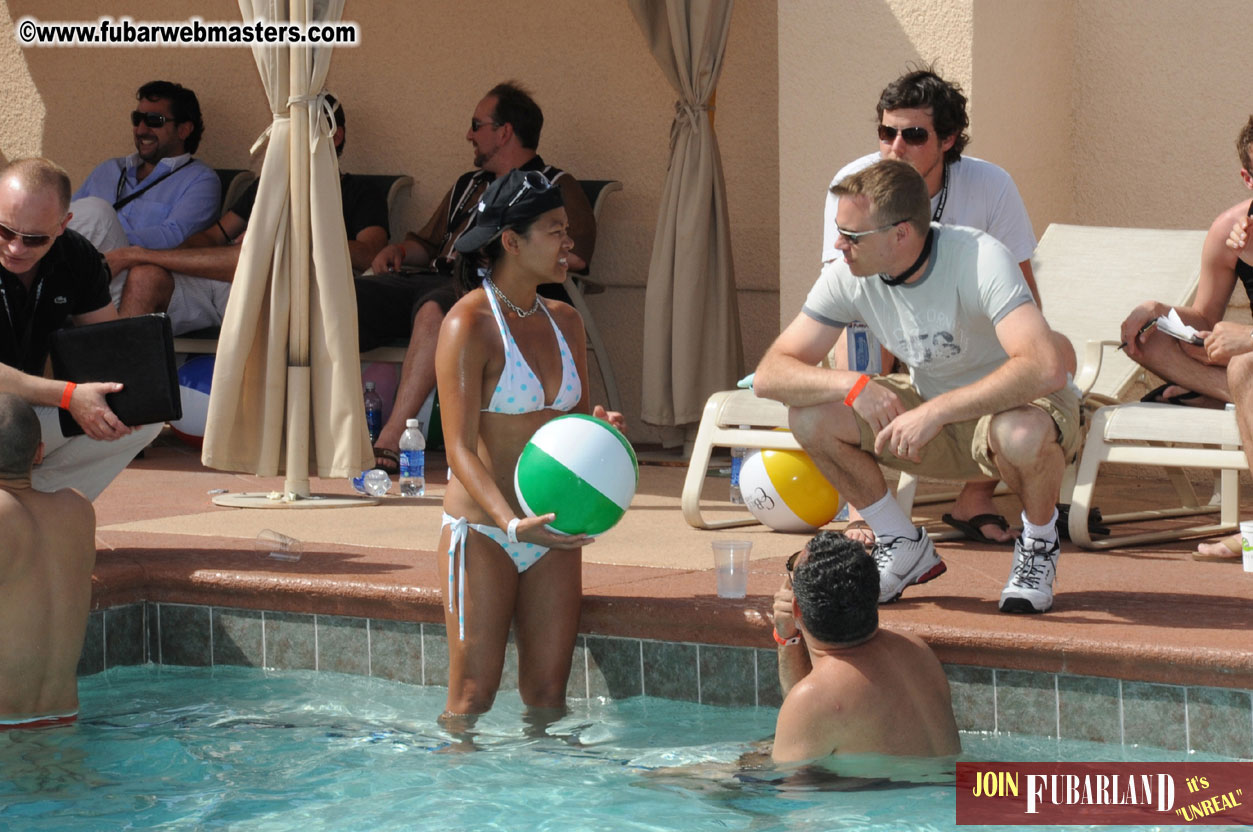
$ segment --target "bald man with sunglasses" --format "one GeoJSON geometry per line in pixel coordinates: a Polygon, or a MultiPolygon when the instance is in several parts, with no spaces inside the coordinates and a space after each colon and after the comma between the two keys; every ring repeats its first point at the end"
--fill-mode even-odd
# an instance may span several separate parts
{"type": "Polygon", "coordinates": [[[31,480],[35,490],[51,492],[72,487],[93,500],[159,432],[161,425],[134,427],[123,424],[104,399],[107,394],[122,390],[119,383],[74,384],[43,377],[52,332],[65,326],[98,323],[118,318],[108,291],[109,272],[101,254],[84,237],[67,228],[70,185],[65,171],[47,159],[16,160],[0,170],[0,391],[15,394],[34,407],[40,422],[45,451],[42,463],[35,467],[31,480]],[[65,438],[60,429],[58,409],[67,410],[86,434],[65,438]]]}

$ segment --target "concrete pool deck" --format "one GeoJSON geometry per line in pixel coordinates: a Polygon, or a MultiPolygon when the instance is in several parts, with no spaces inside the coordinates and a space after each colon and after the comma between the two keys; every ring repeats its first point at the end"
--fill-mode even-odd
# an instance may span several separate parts
{"type": "MultiPolygon", "coordinates": [[[[427,455],[431,481],[426,499],[389,498],[377,507],[314,510],[221,508],[211,504],[211,490],[266,491],[281,488],[282,480],[206,470],[195,452],[166,435],[96,500],[98,553],[92,608],[103,609],[141,601],[443,623],[436,548],[444,467],[442,454],[427,455]],[[277,562],[253,551],[255,535],[269,527],[302,540],[305,549],[299,563],[277,562]]],[[[947,664],[1092,676],[1168,684],[1253,689],[1253,574],[1244,573],[1237,558],[1225,563],[1192,560],[1195,540],[1090,553],[1064,542],[1054,611],[1038,617],[999,614],[995,605],[1009,568],[1011,549],[964,542],[939,544],[948,572],[880,610],[882,623],[919,633],[947,664]]],[[[807,535],[775,533],[759,525],[711,533],[690,528],[681,517],[678,498],[685,467],[645,464],[635,503],[622,524],[585,550],[583,634],[769,648],[771,595],[780,583],[785,557],[804,543],[807,535]],[[715,596],[709,542],[730,536],[754,541],[748,597],[740,601],[715,596]]],[[[1166,499],[1169,486],[1155,481],[1106,475],[1096,499],[1106,514],[1166,499]]],[[[349,494],[346,481],[313,480],[314,494],[349,494]]],[[[919,506],[916,517],[934,527],[945,506],[919,506]]],[[[708,479],[707,495],[725,499],[726,479],[708,479]]],[[[1011,523],[1018,510],[1015,498],[998,500],[1011,523]]]]}

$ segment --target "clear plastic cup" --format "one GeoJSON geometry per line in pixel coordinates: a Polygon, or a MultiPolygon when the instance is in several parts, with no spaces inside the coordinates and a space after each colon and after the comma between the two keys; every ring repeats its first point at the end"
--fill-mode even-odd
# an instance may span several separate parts
{"type": "Polygon", "coordinates": [[[302,544],[300,540],[270,529],[263,529],[258,533],[254,546],[257,553],[266,557],[277,560],[292,562],[300,560],[302,553],[302,544]]]}
{"type": "Polygon", "coordinates": [[[1243,570],[1247,573],[1253,573],[1253,522],[1247,521],[1239,524],[1241,535],[1241,542],[1243,570]]]}
{"type": "Polygon", "coordinates": [[[718,597],[728,598],[746,598],[749,558],[752,546],[751,541],[739,540],[719,540],[712,543],[718,597]]]}

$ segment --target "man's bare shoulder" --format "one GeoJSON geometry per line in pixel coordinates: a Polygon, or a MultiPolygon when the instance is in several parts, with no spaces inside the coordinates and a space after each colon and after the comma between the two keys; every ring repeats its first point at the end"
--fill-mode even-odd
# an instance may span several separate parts
{"type": "Polygon", "coordinates": [[[919,636],[910,632],[883,628],[880,633],[883,649],[892,651],[894,658],[899,660],[929,664],[940,667],[939,659],[927,643],[919,636]]]}
{"type": "Polygon", "coordinates": [[[1227,247],[1226,243],[1235,222],[1248,214],[1252,200],[1244,200],[1230,207],[1217,216],[1209,228],[1203,245],[1201,278],[1203,283],[1207,279],[1222,279],[1224,286],[1227,281],[1234,281],[1236,265],[1238,260],[1236,253],[1227,247]]]}
{"type": "Polygon", "coordinates": [[[1221,231],[1224,238],[1230,233],[1232,225],[1237,219],[1248,215],[1251,203],[1253,203],[1253,199],[1245,199],[1231,206],[1217,216],[1211,225],[1211,231],[1221,231]]]}
{"type": "Polygon", "coordinates": [[[43,492],[26,489],[18,491],[0,488],[0,512],[4,512],[8,506],[15,510],[19,507],[37,518],[40,523],[53,521],[58,529],[70,528],[86,523],[94,528],[95,517],[92,503],[77,490],[69,488],[62,489],[55,492],[43,492]]]}

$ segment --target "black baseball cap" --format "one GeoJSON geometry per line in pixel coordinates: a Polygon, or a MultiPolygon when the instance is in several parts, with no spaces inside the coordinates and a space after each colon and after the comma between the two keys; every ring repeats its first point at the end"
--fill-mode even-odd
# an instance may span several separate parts
{"type": "Polygon", "coordinates": [[[564,204],[560,188],[554,185],[539,171],[524,171],[515,169],[491,184],[477,205],[473,224],[454,243],[455,250],[463,254],[478,251],[501,234],[507,228],[518,225],[564,204]]]}

